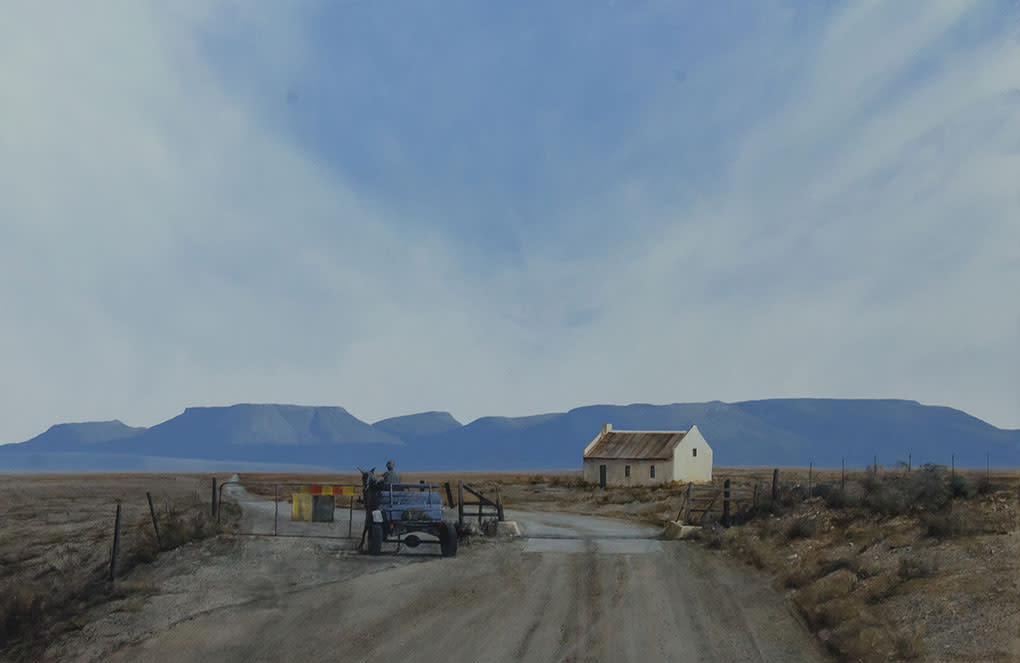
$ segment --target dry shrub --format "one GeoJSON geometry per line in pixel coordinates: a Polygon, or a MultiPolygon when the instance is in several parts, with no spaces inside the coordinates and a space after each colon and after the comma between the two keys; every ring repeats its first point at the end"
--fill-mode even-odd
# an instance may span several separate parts
{"type": "Polygon", "coordinates": [[[947,513],[927,514],[922,519],[922,526],[926,536],[942,540],[977,535],[983,531],[983,520],[975,514],[966,514],[960,511],[954,511],[947,513]]]}
{"type": "Polygon", "coordinates": [[[845,597],[831,600],[813,607],[810,613],[809,621],[816,630],[834,627],[844,623],[859,622],[863,616],[862,607],[859,601],[852,597],[845,597]]]}
{"type": "Polygon", "coordinates": [[[923,629],[920,625],[912,630],[899,632],[895,636],[895,646],[897,655],[902,659],[907,660],[911,660],[922,658],[926,652],[923,636],[923,629]]]}
{"type": "Polygon", "coordinates": [[[954,498],[970,498],[975,496],[978,492],[977,487],[969,481],[961,474],[954,474],[951,479],[950,484],[950,489],[954,498]]]}
{"type": "Polygon", "coordinates": [[[880,574],[876,574],[866,579],[861,582],[860,590],[863,600],[870,604],[877,604],[891,597],[902,582],[898,575],[890,573],[884,573],[880,574]]]}
{"type": "Polygon", "coordinates": [[[712,522],[702,528],[700,537],[710,549],[721,549],[723,545],[725,530],[716,522],[712,522]]]}
{"type": "Polygon", "coordinates": [[[843,556],[823,561],[819,569],[818,577],[823,577],[836,571],[846,569],[853,570],[855,565],[853,558],[843,556]]]}
{"type": "MultiPolygon", "coordinates": [[[[218,530],[216,519],[211,515],[209,505],[195,495],[190,498],[176,502],[170,507],[169,514],[161,528],[161,538],[164,549],[173,549],[191,541],[204,539],[215,535],[218,530]]],[[[227,501],[220,503],[221,519],[230,522],[240,517],[240,507],[235,503],[227,501]]]]}
{"type": "Polygon", "coordinates": [[[826,647],[841,660],[860,661],[884,661],[894,659],[897,648],[895,637],[886,626],[872,623],[864,623],[859,620],[848,620],[834,629],[825,640],[826,647]]]}
{"type": "Polygon", "coordinates": [[[593,488],[596,484],[591,483],[584,480],[583,476],[573,475],[555,475],[548,479],[548,484],[552,486],[577,489],[588,489],[593,488]]]}
{"type": "Polygon", "coordinates": [[[783,586],[788,589],[797,589],[808,586],[814,579],[814,575],[805,569],[797,569],[787,575],[783,582],[783,586]]]}
{"type": "Polygon", "coordinates": [[[757,548],[752,547],[748,550],[747,557],[751,565],[760,570],[764,569],[767,565],[761,553],[757,548]]]}
{"type": "Polygon", "coordinates": [[[847,598],[852,591],[857,581],[856,576],[848,570],[843,569],[832,573],[795,591],[793,595],[794,603],[814,631],[832,625],[827,620],[831,614],[823,605],[836,600],[847,598]]]}
{"type": "MultiPolygon", "coordinates": [[[[871,474],[862,482],[865,494],[864,504],[872,513],[885,516],[902,515],[914,510],[927,511],[939,511],[948,506],[955,493],[956,480],[949,477],[945,467],[926,463],[916,471],[899,475],[880,477],[871,474]]],[[[962,476],[956,475],[962,480],[962,476]]]]}
{"type": "Polygon", "coordinates": [[[826,506],[831,509],[844,509],[856,507],[860,505],[860,500],[852,494],[842,489],[836,488],[832,488],[824,492],[822,496],[826,506]]]}
{"type": "Polygon", "coordinates": [[[898,574],[901,580],[906,581],[918,578],[929,578],[934,576],[938,573],[939,567],[938,563],[933,555],[918,555],[914,556],[906,556],[900,559],[898,570],[898,574]]]}
{"type": "Polygon", "coordinates": [[[795,519],[789,526],[786,531],[786,539],[791,540],[802,538],[811,538],[818,530],[818,525],[816,520],[805,516],[802,516],[795,519]]]}

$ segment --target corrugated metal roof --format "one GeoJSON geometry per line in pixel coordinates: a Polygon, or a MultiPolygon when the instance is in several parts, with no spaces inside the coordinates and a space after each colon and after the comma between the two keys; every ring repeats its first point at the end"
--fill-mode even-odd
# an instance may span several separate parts
{"type": "Polygon", "coordinates": [[[688,431],[621,431],[611,430],[601,435],[584,455],[585,458],[626,459],[657,459],[669,460],[672,456],[672,450],[681,441],[688,431]]]}

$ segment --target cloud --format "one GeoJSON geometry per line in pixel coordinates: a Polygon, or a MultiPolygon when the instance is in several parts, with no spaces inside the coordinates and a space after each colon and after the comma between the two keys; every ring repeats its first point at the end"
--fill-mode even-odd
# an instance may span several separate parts
{"type": "Polygon", "coordinates": [[[300,8],[195,2],[163,7],[133,3],[73,9],[59,22],[34,3],[12,4],[0,29],[0,182],[0,283],[1,399],[14,415],[0,423],[0,440],[19,441],[58,421],[112,418],[149,426],[191,405],[262,401],[340,404],[367,420],[428,409],[450,409],[460,419],[558,410],[590,402],[659,402],[787,396],[891,396],[960,407],[999,426],[1020,427],[1020,320],[1014,294],[1020,279],[1020,101],[1020,47],[1015,6],[935,2],[923,16],[881,2],[826,9],[779,1],[766,5],[520,6],[496,9],[465,2],[439,14],[425,6],[381,7],[373,3],[308,3],[300,8]]]}

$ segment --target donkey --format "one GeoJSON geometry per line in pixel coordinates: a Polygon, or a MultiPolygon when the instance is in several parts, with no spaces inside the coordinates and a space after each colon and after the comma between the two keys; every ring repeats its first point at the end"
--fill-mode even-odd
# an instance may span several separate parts
{"type": "Polygon", "coordinates": [[[357,467],[362,477],[363,497],[363,501],[365,508],[365,519],[363,533],[358,548],[360,551],[363,547],[369,528],[372,523],[372,511],[376,509],[380,502],[380,491],[384,489],[384,484],[382,480],[375,475],[375,467],[367,471],[357,467]]]}

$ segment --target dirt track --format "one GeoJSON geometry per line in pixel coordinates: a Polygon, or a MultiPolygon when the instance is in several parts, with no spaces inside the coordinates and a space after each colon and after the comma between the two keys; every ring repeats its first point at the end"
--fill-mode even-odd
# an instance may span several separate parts
{"type": "MultiPolygon", "coordinates": [[[[365,661],[396,660],[465,662],[496,661],[824,661],[809,636],[787,612],[782,598],[752,573],[689,543],[651,539],[658,531],[628,523],[580,516],[517,513],[525,538],[465,546],[456,559],[397,556],[370,559],[343,554],[332,556],[335,582],[273,591],[160,626],[106,658],[112,661],[239,661],[322,660],[365,661]]],[[[279,585],[279,580],[252,576],[248,582],[279,585]]]]}

